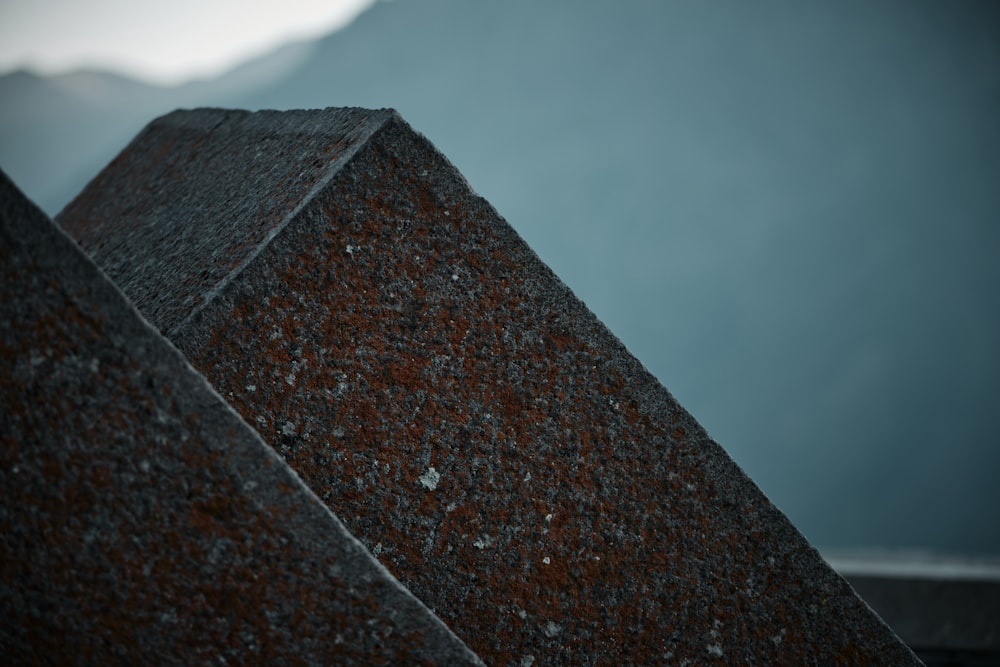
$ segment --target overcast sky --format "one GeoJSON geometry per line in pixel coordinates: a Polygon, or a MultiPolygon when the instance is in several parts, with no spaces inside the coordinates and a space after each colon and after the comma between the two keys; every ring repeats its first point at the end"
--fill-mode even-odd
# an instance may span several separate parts
{"type": "Polygon", "coordinates": [[[345,24],[376,0],[0,0],[0,74],[24,67],[41,74],[53,74],[86,67],[96,67],[122,73],[154,83],[169,84],[218,74],[253,56],[260,55],[288,41],[317,37],[345,24]]]}

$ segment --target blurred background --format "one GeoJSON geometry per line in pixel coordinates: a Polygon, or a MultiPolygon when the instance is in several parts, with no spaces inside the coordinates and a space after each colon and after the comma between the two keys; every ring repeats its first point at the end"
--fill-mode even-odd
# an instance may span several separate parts
{"type": "Polygon", "coordinates": [[[733,0],[422,0],[268,3],[4,0],[0,4],[0,168],[53,216],[152,118],[178,107],[307,108],[334,106],[393,107],[430,139],[723,446],[812,542],[826,552],[881,549],[987,556],[1000,556],[1000,52],[1000,5],[994,2],[733,0]]]}

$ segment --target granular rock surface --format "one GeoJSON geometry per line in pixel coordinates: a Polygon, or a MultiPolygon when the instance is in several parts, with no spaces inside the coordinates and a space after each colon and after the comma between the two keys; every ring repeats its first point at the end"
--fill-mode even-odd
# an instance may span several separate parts
{"type": "Polygon", "coordinates": [[[0,653],[8,664],[482,664],[432,613],[392,578],[283,462],[139,314],[60,229],[56,227],[0,173],[0,489],[0,653]]]}
{"type": "Polygon", "coordinates": [[[482,657],[492,664],[915,664],[915,657],[817,553],[699,425],[543,263],[428,141],[392,112],[348,110],[253,114],[200,110],[173,114],[153,122],[58,219],[61,223],[301,476],[377,557],[482,657]],[[324,158],[279,139],[339,127],[360,115],[366,130],[348,159],[327,159],[324,176],[313,176],[324,158]],[[174,283],[188,284],[221,262],[234,270],[194,291],[159,289],[162,269],[153,264],[163,234],[178,239],[169,252],[186,258],[174,283]],[[242,219],[248,209],[284,216],[262,242],[241,242],[244,227],[273,224],[242,219]],[[273,181],[245,180],[239,166],[255,159],[254,145],[269,146],[273,181]],[[183,149],[184,173],[165,179],[158,155],[183,149]],[[206,211],[187,202],[217,199],[229,202],[206,211]]]}

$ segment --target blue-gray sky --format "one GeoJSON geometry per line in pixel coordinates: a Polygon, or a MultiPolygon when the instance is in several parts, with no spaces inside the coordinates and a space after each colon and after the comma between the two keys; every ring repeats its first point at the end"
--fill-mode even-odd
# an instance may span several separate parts
{"type": "Polygon", "coordinates": [[[217,75],[242,61],[264,53],[291,40],[316,38],[348,23],[375,0],[171,0],[167,2],[155,0],[1,0],[0,5],[0,72],[25,67],[46,75],[86,68],[106,69],[154,83],[170,84],[217,75]]]}

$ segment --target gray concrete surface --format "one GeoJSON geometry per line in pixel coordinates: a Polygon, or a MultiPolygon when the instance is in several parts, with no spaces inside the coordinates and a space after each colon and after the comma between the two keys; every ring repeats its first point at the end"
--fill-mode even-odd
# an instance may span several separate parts
{"type": "Polygon", "coordinates": [[[927,665],[947,665],[951,667],[1000,665],[1000,560],[989,558],[891,551],[825,553],[829,563],[845,577],[859,595],[884,619],[927,665]]]}

